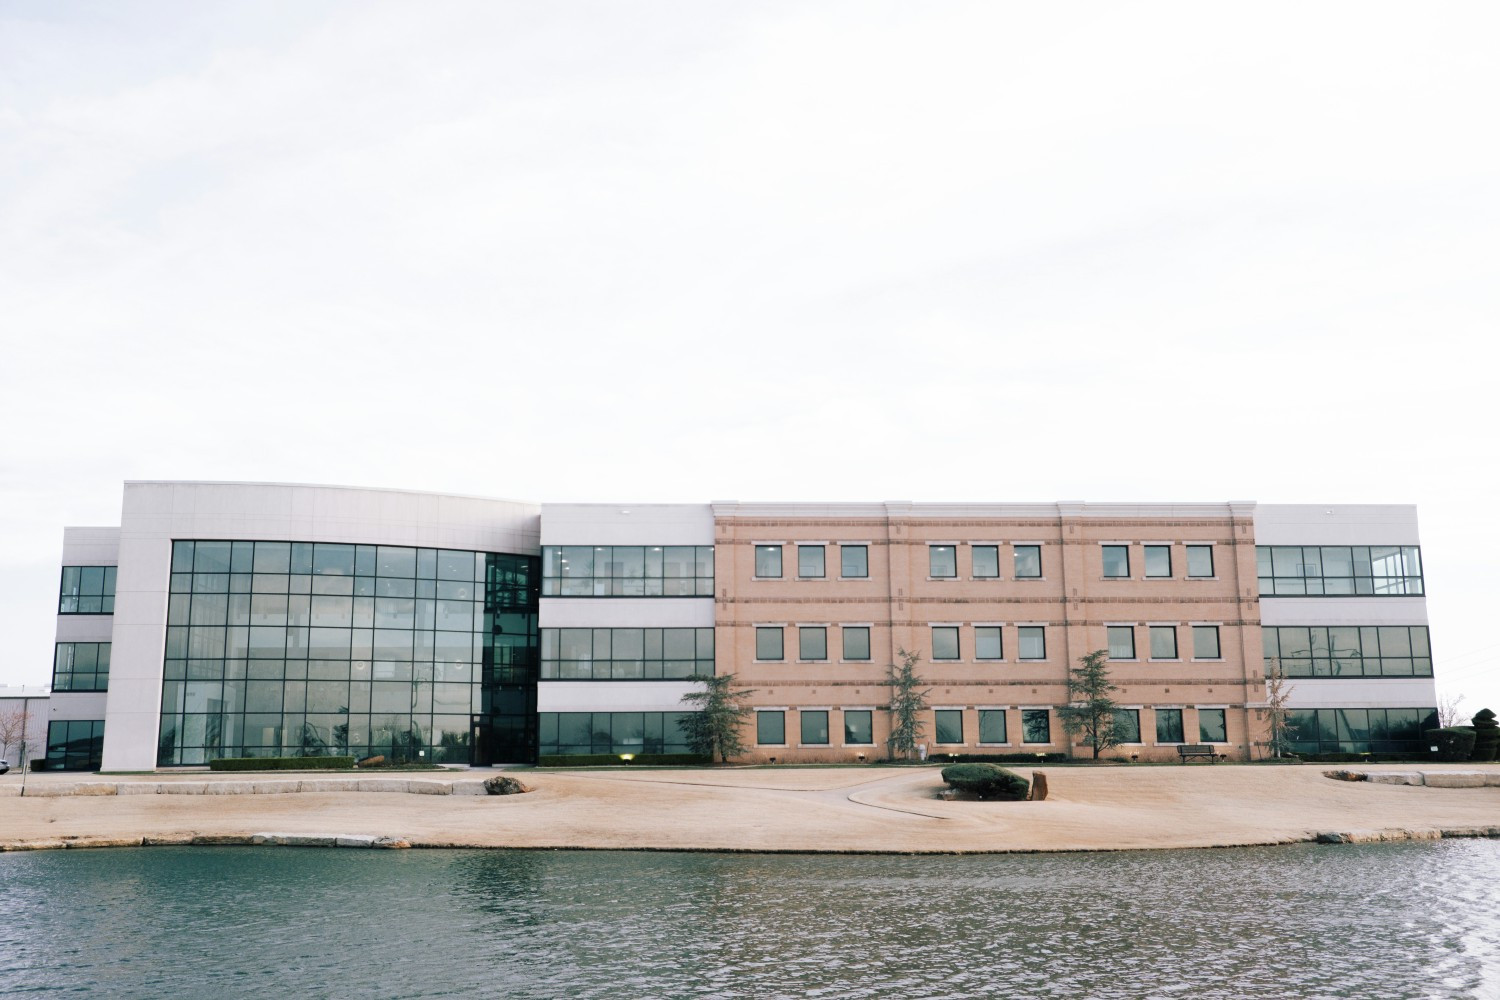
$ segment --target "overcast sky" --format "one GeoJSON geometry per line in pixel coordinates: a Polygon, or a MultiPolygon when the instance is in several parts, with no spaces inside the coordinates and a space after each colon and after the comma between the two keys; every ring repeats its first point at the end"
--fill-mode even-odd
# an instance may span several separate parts
{"type": "Polygon", "coordinates": [[[117,523],[124,478],[304,481],[439,490],[536,500],[1227,500],[1418,503],[1440,688],[1499,709],[1494,332],[1500,313],[1499,5],[1491,3],[647,3],[0,2],[0,626],[7,639],[0,684],[49,681],[62,525],[117,523]]]}

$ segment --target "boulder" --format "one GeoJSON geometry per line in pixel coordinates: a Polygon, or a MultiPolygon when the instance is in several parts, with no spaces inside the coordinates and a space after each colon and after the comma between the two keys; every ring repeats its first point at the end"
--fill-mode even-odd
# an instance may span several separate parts
{"type": "Polygon", "coordinates": [[[530,792],[531,788],[519,780],[507,775],[499,775],[487,779],[482,783],[486,792],[491,795],[505,795],[518,794],[530,792]]]}
{"type": "Polygon", "coordinates": [[[1031,801],[1042,801],[1046,799],[1048,794],[1048,788],[1046,775],[1043,772],[1033,772],[1031,789],[1029,797],[1031,801]]]}
{"type": "Polygon", "coordinates": [[[383,764],[385,763],[385,757],[382,755],[376,755],[361,759],[356,762],[356,767],[365,767],[383,764]]]}
{"type": "Polygon", "coordinates": [[[1367,780],[1368,776],[1365,772],[1354,771],[1343,769],[1324,771],[1324,776],[1332,779],[1345,781],[1356,782],[1367,780]]]}

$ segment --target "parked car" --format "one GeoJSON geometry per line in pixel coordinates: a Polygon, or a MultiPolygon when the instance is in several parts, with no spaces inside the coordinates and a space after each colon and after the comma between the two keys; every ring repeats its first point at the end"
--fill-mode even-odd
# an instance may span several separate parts
{"type": "Polygon", "coordinates": [[[9,762],[3,759],[0,759],[0,776],[8,772],[10,768],[9,762]]]}

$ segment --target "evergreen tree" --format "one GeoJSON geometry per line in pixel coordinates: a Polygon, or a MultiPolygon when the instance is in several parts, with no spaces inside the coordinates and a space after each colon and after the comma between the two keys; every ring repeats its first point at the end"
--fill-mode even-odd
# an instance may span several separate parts
{"type": "Polygon", "coordinates": [[[736,674],[725,674],[695,678],[704,689],[684,695],[682,701],[696,707],[695,711],[679,720],[679,725],[692,752],[719,758],[721,763],[727,763],[731,757],[740,755],[748,749],[742,731],[744,725],[754,711],[740,700],[756,692],[752,689],[734,689],[736,674]]]}
{"type": "Polygon", "coordinates": [[[1098,759],[1102,751],[1120,745],[1113,728],[1117,706],[1109,694],[1119,689],[1109,679],[1106,665],[1108,650],[1096,650],[1080,658],[1080,666],[1069,670],[1067,682],[1068,704],[1058,709],[1059,721],[1070,735],[1082,734],[1082,742],[1092,747],[1094,759],[1098,759]]]}
{"type": "Polygon", "coordinates": [[[921,656],[920,652],[909,652],[899,647],[898,654],[901,664],[890,667],[889,684],[891,688],[891,729],[888,745],[892,759],[901,754],[909,760],[913,757],[918,741],[923,737],[923,725],[921,714],[929,707],[926,698],[928,691],[922,688],[923,682],[914,669],[921,656]]]}

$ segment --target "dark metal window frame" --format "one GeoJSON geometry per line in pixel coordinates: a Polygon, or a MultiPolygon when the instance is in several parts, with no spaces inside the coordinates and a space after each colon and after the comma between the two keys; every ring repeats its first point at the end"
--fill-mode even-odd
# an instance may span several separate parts
{"type": "Polygon", "coordinates": [[[928,543],[929,562],[928,575],[930,579],[956,579],[958,575],[958,563],[957,556],[958,546],[954,544],[938,544],[928,543]],[[937,573],[936,554],[941,550],[947,550],[952,556],[952,573],[937,573]]]}
{"type": "Polygon", "coordinates": [[[1003,626],[976,625],[974,629],[975,639],[975,660],[989,662],[1000,661],[1004,659],[1003,626]],[[981,655],[980,636],[981,631],[986,633],[993,632],[997,647],[996,655],[991,656],[981,655]]]}
{"type": "Polygon", "coordinates": [[[974,579],[1000,579],[1000,546],[996,544],[977,544],[971,546],[971,574],[974,579]],[[994,573],[979,573],[977,555],[980,550],[986,550],[994,553],[994,573]]]}
{"type": "Polygon", "coordinates": [[[826,579],[826,544],[809,544],[797,543],[797,575],[799,579],[826,579]],[[804,568],[804,553],[810,553],[817,552],[818,571],[814,573],[806,572],[804,568]]]}
{"type": "Polygon", "coordinates": [[[1185,736],[1183,714],[1183,709],[1157,708],[1153,710],[1155,717],[1156,741],[1157,745],[1172,745],[1185,743],[1185,736]],[[1176,739],[1172,738],[1172,730],[1170,726],[1164,727],[1162,722],[1175,718],[1176,739]]]}
{"type": "Polygon", "coordinates": [[[1185,569],[1188,579],[1212,579],[1216,574],[1214,545],[1188,544],[1185,547],[1185,569]],[[1209,566],[1206,574],[1192,572],[1194,551],[1203,552],[1207,554],[1209,566]]]}
{"type": "Polygon", "coordinates": [[[756,579],[784,579],[784,561],[783,544],[754,544],[754,553],[753,576],[756,579]],[[776,565],[775,573],[762,573],[761,568],[761,556],[763,551],[768,555],[774,552],[776,565]]]}
{"type": "Polygon", "coordinates": [[[715,547],[711,545],[548,545],[543,547],[541,597],[590,598],[594,599],[613,598],[635,599],[644,598],[710,598],[714,596],[715,547]],[[669,548],[694,549],[694,574],[690,576],[666,575],[665,552],[669,548]],[[559,572],[565,549],[591,549],[589,574],[564,575],[559,572]],[[642,576],[617,575],[613,570],[617,563],[614,557],[614,549],[642,550],[642,576]],[[692,593],[665,593],[667,581],[692,582],[692,593]],[[663,555],[660,573],[651,573],[651,560],[646,552],[662,549],[663,555]],[[639,582],[641,593],[616,593],[615,590],[635,589],[626,582],[639,582]],[[565,592],[571,584],[575,590],[586,583],[589,593],[565,592]],[[710,573],[706,576],[697,571],[706,562],[710,573]],[[601,562],[610,571],[599,573],[601,562]]]}
{"type": "Polygon", "coordinates": [[[1433,662],[1429,625],[1412,625],[1379,624],[1342,626],[1318,625],[1262,625],[1264,663],[1268,674],[1277,660],[1287,678],[1354,679],[1377,677],[1433,677],[1433,662]],[[1403,629],[1407,631],[1406,649],[1415,650],[1418,645],[1416,638],[1419,633],[1427,655],[1393,653],[1390,657],[1384,654],[1381,630],[1403,629]],[[1287,656],[1282,652],[1284,634],[1293,630],[1307,630],[1309,635],[1308,656],[1287,656]],[[1334,649],[1331,629],[1354,629],[1358,649],[1334,649]],[[1406,672],[1385,672],[1386,661],[1405,662],[1410,669],[1406,672]],[[1327,652],[1324,656],[1317,656],[1319,631],[1324,641],[1321,648],[1327,652]],[[1375,651],[1367,656],[1366,643],[1373,639],[1375,651]],[[1326,669],[1319,671],[1319,664],[1326,664],[1326,669]]]}
{"type": "Polygon", "coordinates": [[[844,746],[874,746],[873,711],[866,709],[846,709],[841,711],[844,728],[844,746]],[[850,725],[851,717],[863,717],[864,724],[870,735],[869,740],[863,740],[856,738],[857,734],[851,733],[850,725]]]}
{"type": "Polygon", "coordinates": [[[1149,625],[1148,630],[1148,637],[1150,660],[1176,660],[1180,658],[1180,653],[1178,639],[1178,628],[1174,625],[1149,625]],[[1166,655],[1158,655],[1156,647],[1156,639],[1159,634],[1166,634],[1171,636],[1171,653],[1166,655]]]}
{"type": "Polygon", "coordinates": [[[831,746],[830,712],[825,709],[799,709],[799,745],[806,746],[831,746]],[[814,738],[809,738],[808,726],[810,722],[816,727],[818,716],[821,716],[822,734],[822,740],[816,738],[817,732],[812,733],[814,738]]]}
{"type": "Polygon", "coordinates": [[[934,743],[941,745],[965,745],[963,718],[963,709],[940,709],[933,710],[934,720],[934,743]],[[958,739],[944,739],[939,735],[943,730],[945,725],[950,726],[956,725],[958,739]]]}
{"type": "Polygon", "coordinates": [[[840,579],[869,579],[869,545],[864,543],[844,545],[840,542],[840,579]],[[864,572],[852,575],[849,571],[849,565],[846,559],[846,553],[853,555],[854,550],[858,550],[861,555],[864,572]]]}
{"type": "Polygon", "coordinates": [[[1108,625],[1106,629],[1106,646],[1111,660],[1136,660],[1135,626],[1117,625],[1108,625]],[[1128,655],[1117,655],[1115,651],[1115,635],[1123,630],[1129,637],[1129,650],[1128,655]]]}
{"type": "Polygon", "coordinates": [[[826,662],[828,658],[827,626],[798,626],[799,660],[807,662],[826,662]],[[815,638],[821,642],[822,650],[821,655],[808,655],[807,640],[815,638]]]}
{"type": "Polygon", "coordinates": [[[1022,737],[1022,744],[1039,745],[1049,745],[1053,743],[1050,727],[1050,709],[1040,708],[1021,709],[1022,737]],[[1041,719],[1041,733],[1046,739],[1033,739],[1034,722],[1039,715],[1041,719]]]}
{"type": "MultiPolygon", "coordinates": [[[[715,630],[711,627],[675,627],[641,628],[618,626],[601,628],[579,627],[541,628],[540,680],[554,681],[677,681],[714,675],[715,630]],[[561,652],[563,631],[609,632],[610,656],[606,658],[574,659],[547,655],[549,643],[561,652]],[[614,657],[617,632],[659,633],[655,646],[663,652],[660,657],[614,657]],[[666,655],[667,633],[693,633],[694,657],[670,657],[666,655]],[[667,673],[666,664],[688,662],[690,658],[694,665],[691,674],[667,673]],[[629,664],[637,664],[640,668],[640,676],[624,676],[629,664]],[[578,676],[580,667],[589,666],[589,676],[578,676]],[[708,646],[708,656],[701,655],[705,638],[708,646]],[[621,665],[621,676],[616,676],[616,664],[621,665]]],[[[597,637],[592,643],[597,647],[597,637]]]]}
{"type": "Polygon", "coordinates": [[[110,615],[114,613],[117,567],[113,565],[64,565],[61,570],[59,588],[58,615],[110,615]],[[100,590],[85,593],[82,588],[84,571],[100,570],[100,590]],[[69,585],[70,572],[75,579],[71,589],[69,585]],[[92,601],[99,601],[98,608],[92,606],[92,601]]]}
{"type": "Polygon", "coordinates": [[[692,712],[643,711],[639,712],[550,712],[538,714],[538,754],[548,756],[575,756],[605,754],[690,753],[687,736],[679,722],[692,712]],[[580,742],[563,742],[565,720],[569,730],[576,732],[578,723],[587,716],[588,746],[580,742]],[[640,724],[638,737],[632,734],[638,720],[640,724]]]}
{"type": "Polygon", "coordinates": [[[784,626],[763,626],[757,625],[755,629],[755,655],[754,659],[758,662],[785,662],[785,655],[784,626]],[[778,655],[774,657],[763,656],[761,652],[761,637],[763,632],[768,635],[773,632],[776,634],[777,639],[778,655]]]}
{"type": "MultiPolygon", "coordinates": [[[[1426,596],[1420,545],[1263,545],[1256,547],[1259,596],[1283,597],[1399,597],[1426,596]],[[1375,575],[1375,550],[1392,550],[1399,560],[1401,573],[1375,575]],[[1329,575],[1324,572],[1329,553],[1340,553],[1346,549],[1350,554],[1350,574],[1329,575]],[[1277,572],[1278,561],[1284,566],[1290,560],[1299,573],[1277,572]],[[1415,562],[1416,572],[1408,572],[1408,562],[1415,562]],[[1330,584],[1336,581],[1337,585],[1331,592],[1330,584]]],[[[1391,558],[1391,554],[1384,554],[1382,560],[1391,558]]]]}
{"type": "Polygon", "coordinates": [[[1004,745],[1009,744],[1007,712],[1003,709],[978,709],[978,738],[980,745],[1004,745]],[[987,724],[992,724],[998,717],[1000,732],[1000,740],[985,739],[987,724]]]}
{"type": "Polygon", "coordinates": [[[1126,544],[1100,544],[1101,558],[1101,576],[1105,579],[1131,579],[1130,560],[1130,546],[1126,544]],[[1108,563],[1105,557],[1108,550],[1115,549],[1122,550],[1124,557],[1123,565],[1124,573],[1108,573],[1108,563]]]}
{"type": "Polygon", "coordinates": [[[757,710],[756,715],[757,719],[756,730],[757,745],[768,746],[786,746],[786,731],[785,718],[786,712],[782,710],[757,710]],[[780,732],[779,738],[774,740],[767,740],[763,726],[765,722],[771,718],[775,719],[780,732]]]}
{"type": "Polygon", "coordinates": [[[1143,549],[1143,567],[1144,579],[1169,579],[1173,577],[1171,544],[1144,544],[1143,549]],[[1152,573],[1152,556],[1154,552],[1159,556],[1164,555],[1166,560],[1166,573],[1152,573]]]}
{"type": "Polygon", "coordinates": [[[1197,660],[1216,660],[1223,659],[1222,635],[1220,626],[1214,625],[1193,625],[1193,658],[1197,660]],[[1214,636],[1216,654],[1212,656],[1200,655],[1198,639],[1201,630],[1207,631],[1211,630],[1214,636]]]}
{"type": "Polygon", "coordinates": [[[77,641],[55,642],[54,657],[54,668],[51,687],[53,692],[103,692],[108,690],[109,664],[112,643],[108,641],[85,642],[77,641]],[[86,646],[95,647],[95,667],[90,670],[79,670],[72,667],[64,674],[60,668],[65,647],[71,652],[75,664],[78,648],[86,646]],[[77,683],[80,677],[91,678],[86,684],[77,683]],[[101,655],[104,662],[102,671],[98,666],[101,655]]]}
{"type": "Polygon", "coordinates": [[[1013,549],[1013,567],[1015,579],[1043,579],[1042,562],[1042,546],[1038,544],[1014,544],[1013,549]],[[1020,554],[1022,549],[1034,549],[1036,553],[1036,573],[1021,573],[1020,568],[1020,554]]]}
{"type": "Polygon", "coordinates": [[[950,662],[961,661],[962,657],[961,640],[961,628],[957,625],[930,625],[932,644],[932,661],[937,662],[950,662]],[[938,631],[952,632],[955,655],[941,657],[937,656],[937,635],[938,631]]]}
{"type": "Polygon", "coordinates": [[[872,658],[871,628],[867,626],[841,626],[841,651],[843,659],[850,662],[869,662],[872,658]],[[849,640],[852,633],[863,633],[865,651],[863,656],[850,655],[849,640]]]}
{"type": "Polygon", "coordinates": [[[1022,625],[1017,627],[1017,655],[1018,661],[1043,661],[1047,659],[1046,646],[1046,635],[1045,626],[1022,625]],[[1035,637],[1040,640],[1042,648],[1042,656],[1028,656],[1024,655],[1025,641],[1032,632],[1036,633],[1035,637]]]}

